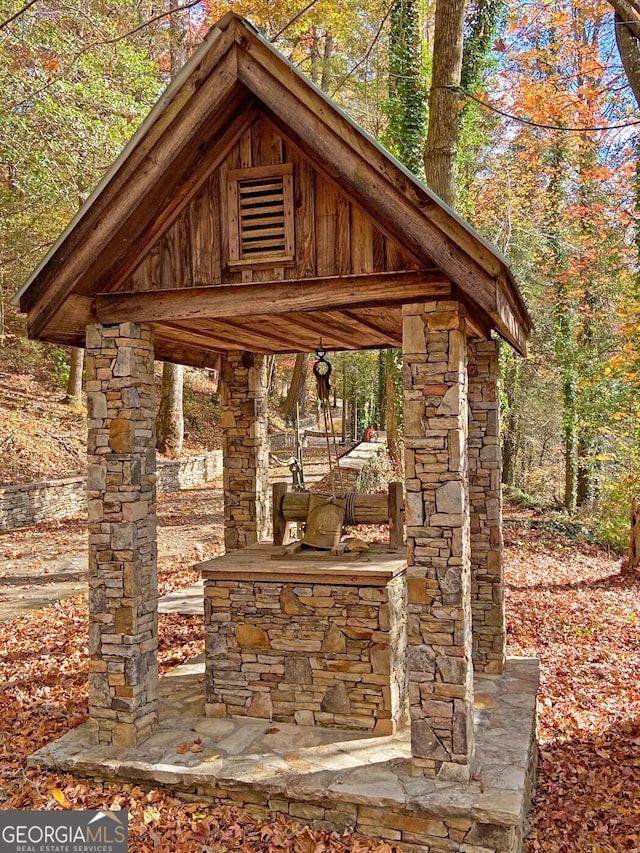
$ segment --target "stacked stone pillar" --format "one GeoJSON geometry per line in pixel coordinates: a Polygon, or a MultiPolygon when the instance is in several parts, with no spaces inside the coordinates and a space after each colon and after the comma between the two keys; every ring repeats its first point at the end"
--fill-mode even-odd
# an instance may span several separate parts
{"type": "Polygon", "coordinates": [[[503,671],[505,656],[505,624],[501,516],[501,488],[502,464],[500,443],[498,342],[493,340],[472,340],[468,346],[469,399],[469,462],[473,635],[473,657],[476,670],[488,673],[499,673],[503,671]]]}
{"type": "Polygon", "coordinates": [[[267,408],[267,368],[265,355],[235,351],[223,356],[221,368],[221,421],[223,429],[223,469],[225,548],[227,553],[248,546],[266,538],[268,533],[269,511],[267,408]]]}
{"type": "Polygon", "coordinates": [[[89,712],[91,726],[97,743],[135,747],[151,733],[158,714],[156,491],[153,389],[153,346],[149,327],[125,323],[111,326],[88,326],[86,359],[88,424],[89,633],[89,712]]]}
{"type": "Polygon", "coordinates": [[[404,427],[406,460],[406,527],[408,550],[408,661],[410,688],[412,763],[426,775],[459,780],[468,780],[474,755],[472,715],[473,692],[468,478],[467,459],[467,349],[464,312],[456,300],[442,300],[403,306],[404,427]]]}

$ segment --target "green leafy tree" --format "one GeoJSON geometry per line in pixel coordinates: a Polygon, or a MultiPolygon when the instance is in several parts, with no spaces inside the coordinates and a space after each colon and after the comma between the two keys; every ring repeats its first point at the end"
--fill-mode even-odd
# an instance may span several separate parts
{"type": "Polygon", "coordinates": [[[389,95],[388,106],[389,124],[385,140],[390,150],[417,176],[424,175],[423,153],[426,130],[426,94],[423,69],[423,49],[420,28],[419,6],[416,0],[394,0],[391,7],[389,43],[389,95]]]}
{"type": "Polygon", "coordinates": [[[158,92],[158,70],[150,60],[147,46],[140,34],[120,38],[140,23],[136,11],[124,0],[92,5],[91,12],[81,6],[73,7],[55,1],[33,5],[4,27],[0,50],[0,199],[3,214],[0,226],[0,262],[4,295],[15,291],[77,210],[155,100],[158,92]]]}

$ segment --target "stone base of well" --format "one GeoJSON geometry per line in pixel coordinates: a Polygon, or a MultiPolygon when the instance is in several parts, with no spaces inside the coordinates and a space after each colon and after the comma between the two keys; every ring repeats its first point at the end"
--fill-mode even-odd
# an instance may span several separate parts
{"type": "Polygon", "coordinates": [[[331,557],[328,553],[299,554],[293,559],[280,556],[280,549],[265,542],[198,564],[204,580],[206,714],[213,717],[249,716],[293,724],[364,730],[383,735],[392,734],[408,722],[408,683],[406,671],[406,556],[391,553],[385,545],[372,545],[366,553],[331,557]]]}
{"type": "Polygon", "coordinates": [[[203,663],[181,666],[160,680],[161,710],[159,728],[138,748],[95,747],[85,724],[31,755],[29,766],[65,771],[102,780],[117,780],[167,789],[187,801],[240,804],[263,818],[280,813],[307,824],[338,831],[354,831],[400,844],[407,851],[459,851],[463,853],[517,853],[522,850],[536,767],[536,697],[539,679],[537,659],[508,658],[503,675],[476,675],[474,723],[477,767],[470,785],[412,774],[409,739],[402,734],[376,737],[367,732],[303,726],[242,717],[215,719],[204,716],[203,663]],[[177,754],[177,745],[194,742],[200,737],[202,752],[177,754]]]}

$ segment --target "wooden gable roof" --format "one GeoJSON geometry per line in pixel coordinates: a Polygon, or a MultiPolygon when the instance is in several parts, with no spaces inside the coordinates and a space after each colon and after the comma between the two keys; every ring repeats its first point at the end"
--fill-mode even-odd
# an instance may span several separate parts
{"type": "Polygon", "coordinates": [[[453,293],[466,303],[472,331],[486,337],[494,329],[522,353],[531,324],[506,260],[299,73],[245,21],[230,13],[214,27],[16,299],[27,316],[30,337],[82,346],[87,323],[129,320],[153,324],[157,358],[197,365],[213,363],[219,352],[232,349],[278,352],[310,351],[321,344],[328,349],[398,346],[401,342],[401,304],[453,293]],[[242,207],[262,194],[271,206],[242,207]]]}

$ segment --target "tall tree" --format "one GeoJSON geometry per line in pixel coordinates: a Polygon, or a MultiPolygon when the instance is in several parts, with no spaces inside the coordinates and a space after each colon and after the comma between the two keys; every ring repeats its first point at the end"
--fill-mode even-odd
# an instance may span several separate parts
{"type": "MultiPolygon", "coordinates": [[[[343,106],[372,134],[380,136],[386,124],[383,113],[387,75],[387,49],[385,25],[389,14],[389,0],[344,0],[340,3],[330,0],[317,0],[292,4],[290,0],[233,0],[233,10],[246,16],[305,74],[343,106]]],[[[229,10],[229,0],[203,0],[202,7],[207,11],[207,21],[214,22],[229,10]]]]}
{"type": "Polygon", "coordinates": [[[391,151],[416,175],[422,175],[424,171],[423,155],[426,126],[426,108],[419,6],[417,0],[394,0],[391,7],[389,42],[389,94],[387,144],[391,151]]]}
{"type": "Polygon", "coordinates": [[[460,127],[459,122],[459,89],[461,77],[464,27],[464,0],[437,0],[436,6],[433,43],[432,76],[429,99],[429,117],[424,159],[426,181],[430,188],[451,207],[455,207],[456,197],[456,182],[455,171],[460,127]]]}
{"type": "Polygon", "coordinates": [[[618,49],[626,75],[638,105],[640,104],[640,0],[608,0],[615,11],[615,20],[616,38],[618,49]]]}
{"type": "Polygon", "coordinates": [[[300,417],[304,417],[305,411],[306,394],[310,354],[306,353],[297,353],[291,380],[283,406],[283,411],[287,419],[291,424],[295,423],[296,416],[299,412],[300,417]]]}
{"type": "Polygon", "coordinates": [[[517,466],[510,471],[516,485],[534,490],[542,486],[549,493],[568,492],[560,498],[571,505],[595,494],[604,477],[611,475],[602,459],[610,445],[616,408],[612,384],[603,373],[614,346],[630,259],[628,235],[630,162],[627,134],[572,130],[624,123],[633,104],[619,84],[620,68],[610,63],[613,34],[612,19],[606,0],[563,0],[550,6],[529,0],[510,6],[508,23],[495,45],[500,59],[486,99],[527,123],[494,118],[498,125],[488,128],[481,170],[468,174],[473,222],[511,258],[517,278],[524,284],[535,326],[530,359],[522,364],[520,381],[515,383],[509,362],[504,359],[503,395],[510,398],[504,425],[505,468],[509,449],[517,448],[517,466]]]}
{"type": "Polygon", "coordinates": [[[84,349],[79,347],[71,347],[69,367],[69,375],[67,383],[66,394],[64,402],[72,406],[80,406],[82,402],[82,384],[84,360],[84,349]]]}
{"type": "Polygon", "coordinates": [[[399,465],[402,461],[401,424],[400,420],[402,408],[402,352],[398,349],[389,349],[385,351],[385,384],[387,444],[389,455],[394,462],[399,465]]]}
{"type": "MultiPolygon", "coordinates": [[[[388,112],[389,122],[386,137],[388,146],[403,164],[418,176],[424,175],[424,162],[423,157],[426,127],[426,112],[423,53],[419,4],[414,0],[394,0],[391,7],[389,41],[389,83],[388,112]]],[[[402,395],[401,350],[384,350],[381,365],[384,371],[383,395],[385,406],[384,423],[386,427],[388,452],[395,463],[400,464],[402,457],[400,421],[402,395]]]]}
{"type": "MultiPolygon", "coordinates": [[[[184,434],[183,390],[184,376],[184,366],[177,364],[165,362],[163,366],[160,404],[156,420],[156,447],[161,453],[174,457],[181,456],[184,434]]],[[[170,73],[172,79],[187,59],[187,13],[177,0],[170,0],[169,47],[170,73]]]]}
{"type": "Polygon", "coordinates": [[[180,456],[183,444],[184,434],[183,400],[184,366],[164,362],[163,370],[162,393],[156,423],[156,447],[163,454],[172,458],[180,456]]]}

